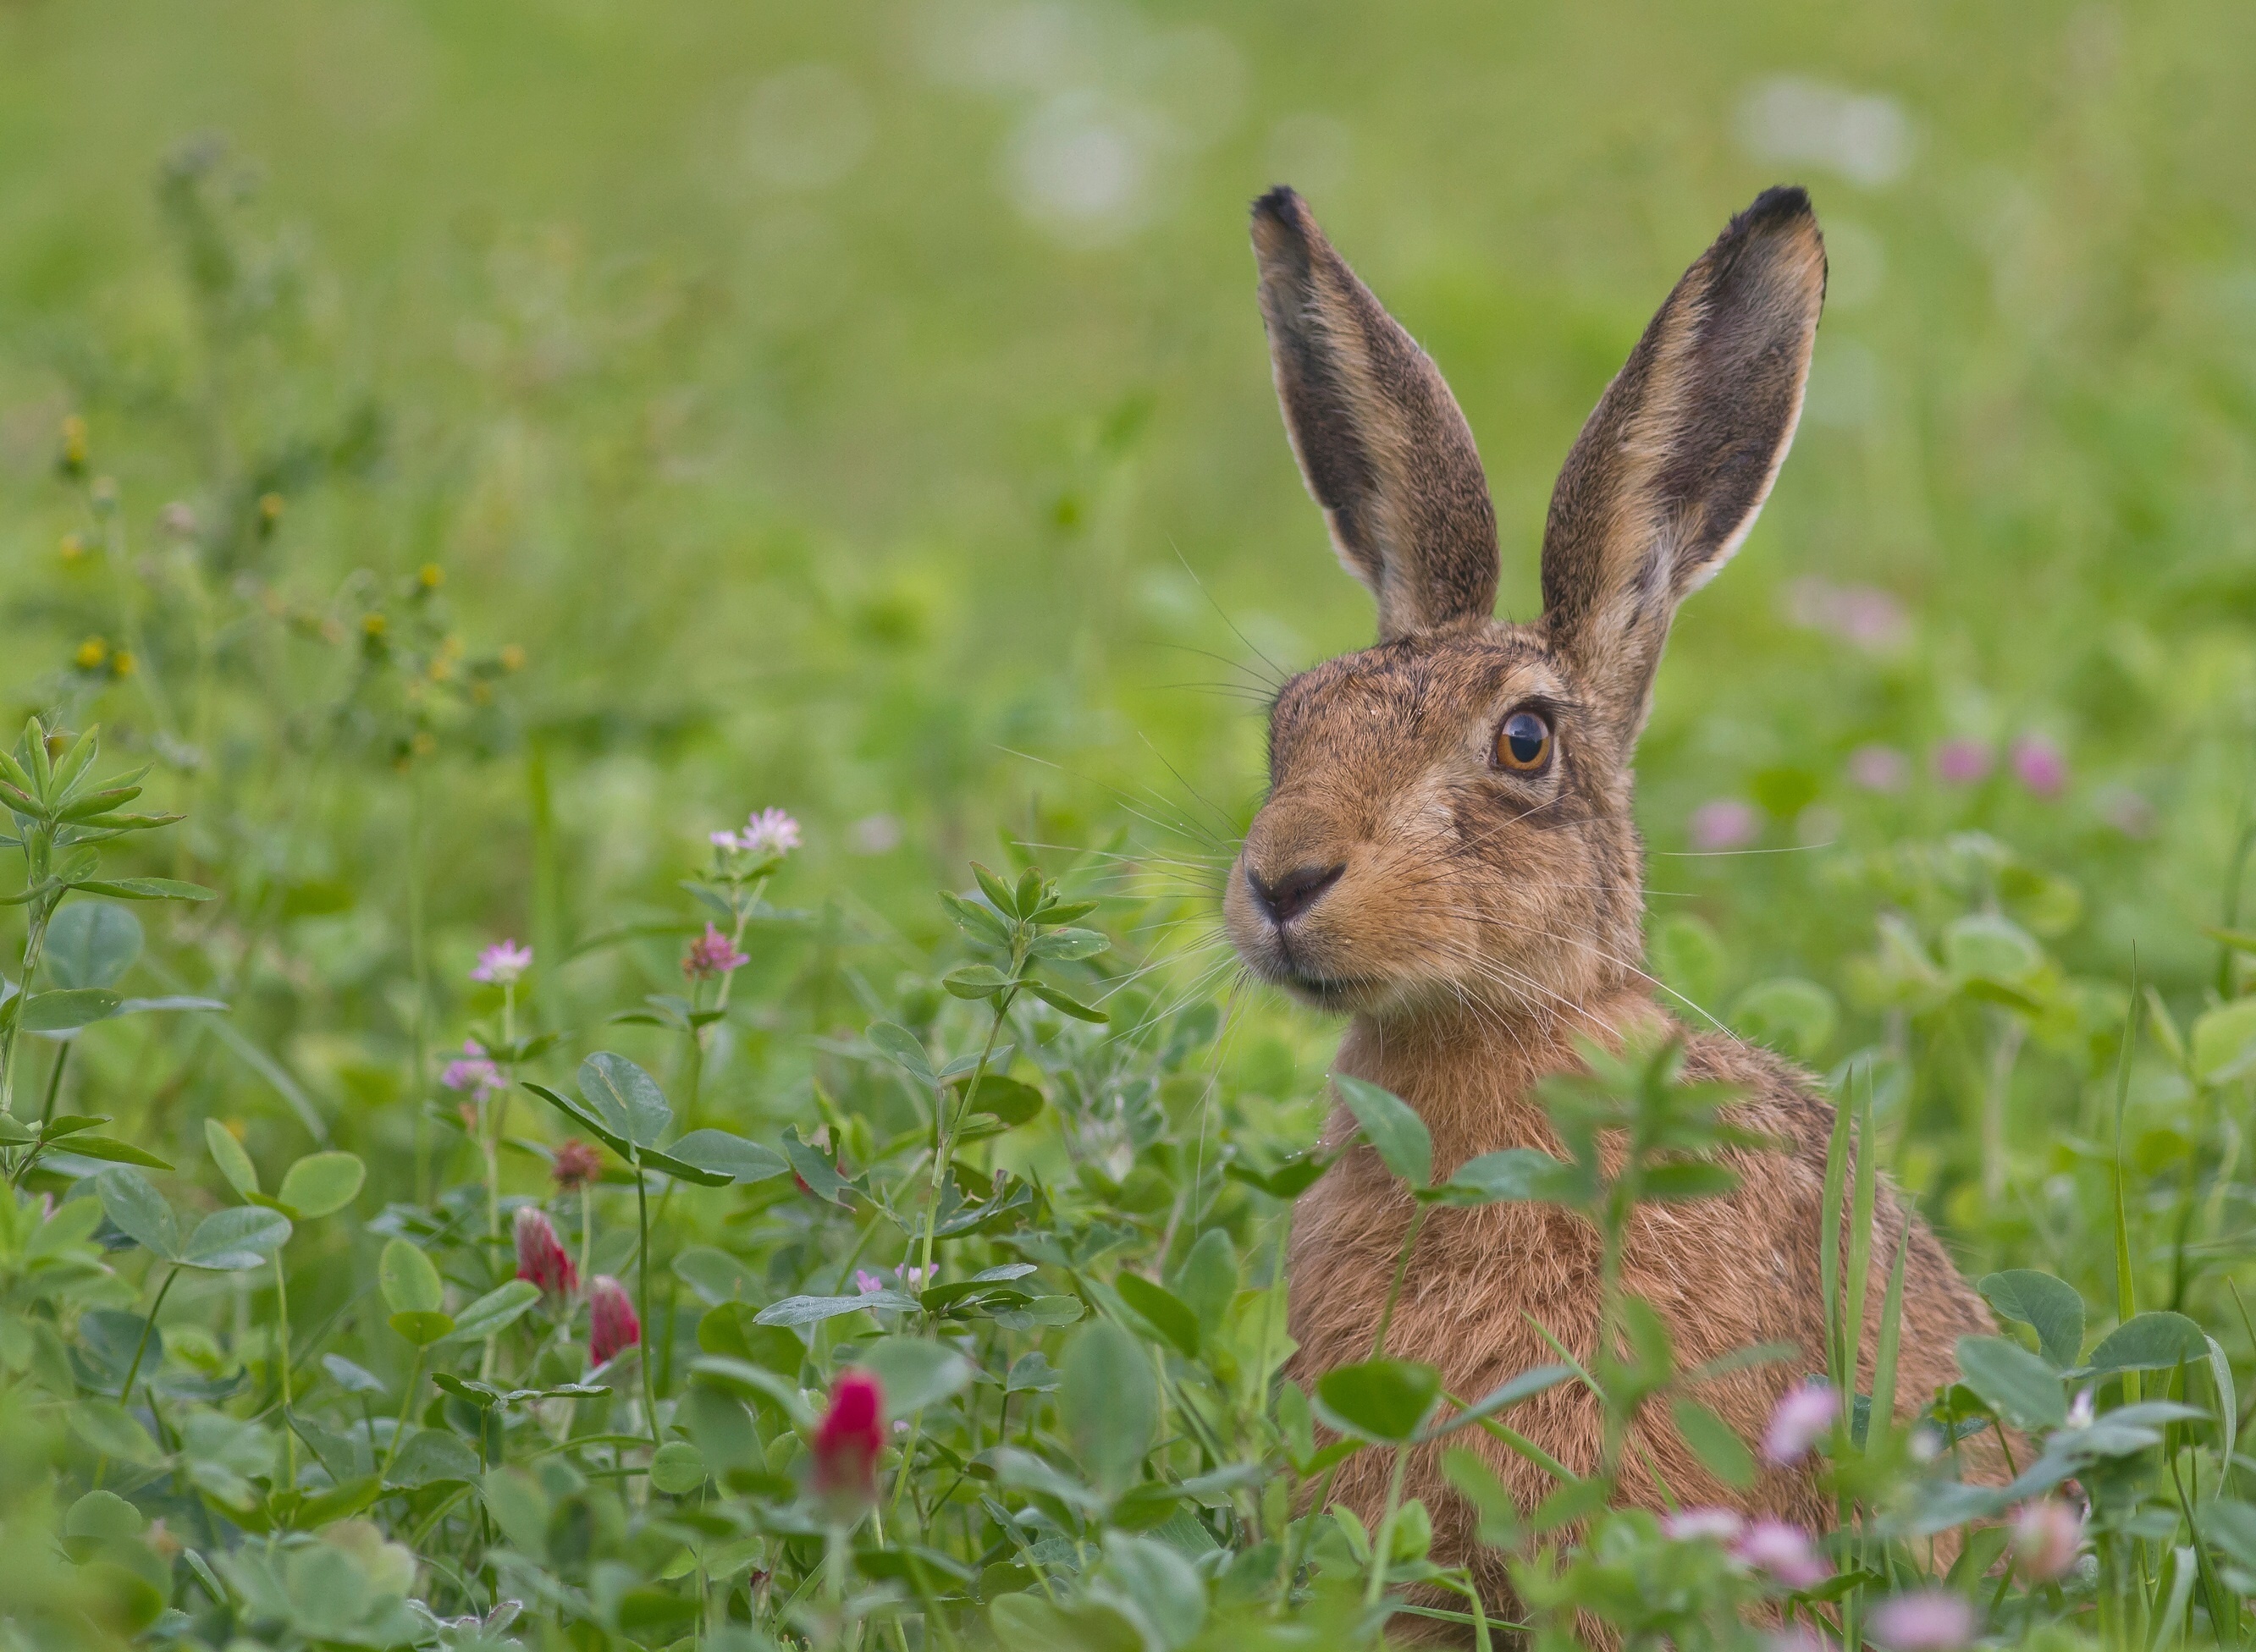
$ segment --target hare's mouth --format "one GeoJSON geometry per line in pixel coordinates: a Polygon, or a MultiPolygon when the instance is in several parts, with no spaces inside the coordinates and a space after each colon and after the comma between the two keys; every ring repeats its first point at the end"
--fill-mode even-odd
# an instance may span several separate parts
{"type": "Polygon", "coordinates": [[[1322,975],[1289,966],[1264,972],[1270,981],[1319,1009],[1336,1012],[1350,1012],[1370,1006],[1389,994],[1392,984],[1371,977],[1322,975]]]}

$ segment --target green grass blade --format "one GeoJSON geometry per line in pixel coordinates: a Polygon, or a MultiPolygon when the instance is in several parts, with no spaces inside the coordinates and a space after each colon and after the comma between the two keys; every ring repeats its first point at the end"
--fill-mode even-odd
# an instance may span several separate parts
{"type": "Polygon", "coordinates": [[[1871,1265],[1873,1210],[1876,1195],[1877,1153],[1874,1147],[1872,1118],[1872,1085],[1868,1065],[1863,1071],[1862,1094],[1857,1106],[1854,1142],[1854,1185],[1850,1236],[1851,1252],[1845,1285],[1843,1332],[1844,1348],[1840,1385],[1844,1395],[1857,1392],[1865,1301],[1871,1265]]]}
{"type": "Polygon", "coordinates": [[[1833,1132],[1829,1142],[1822,1203],[1822,1224],[1820,1239],[1821,1288],[1824,1306],[1827,1371],[1836,1388],[1846,1391],[1843,1379],[1839,1240],[1842,1223],[1850,1115],[1846,1108],[1837,1105],[1833,1132]]]}

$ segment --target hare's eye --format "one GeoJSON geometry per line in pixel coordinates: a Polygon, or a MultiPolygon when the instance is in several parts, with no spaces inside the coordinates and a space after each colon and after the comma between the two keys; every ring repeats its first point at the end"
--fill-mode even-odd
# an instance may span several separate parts
{"type": "Polygon", "coordinates": [[[1548,762],[1554,740],[1551,728],[1543,716],[1534,711],[1520,710],[1507,717],[1497,734],[1494,758],[1500,768],[1525,774],[1540,770],[1548,762]]]}

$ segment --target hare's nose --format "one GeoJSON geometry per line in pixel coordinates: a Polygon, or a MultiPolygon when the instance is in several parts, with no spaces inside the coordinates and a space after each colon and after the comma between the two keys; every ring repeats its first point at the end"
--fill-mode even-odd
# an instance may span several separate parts
{"type": "Polygon", "coordinates": [[[1326,866],[1305,865],[1293,869],[1273,882],[1267,882],[1249,864],[1244,868],[1249,889],[1255,903],[1274,924],[1281,926],[1308,908],[1338,881],[1344,870],[1344,862],[1326,866]]]}

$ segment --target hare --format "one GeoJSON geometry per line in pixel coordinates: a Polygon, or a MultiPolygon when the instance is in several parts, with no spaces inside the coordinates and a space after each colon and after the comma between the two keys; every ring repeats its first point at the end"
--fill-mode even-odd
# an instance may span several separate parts
{"type": "MultiPolygon", "coordinates": [[[[1229,938],[1251,971],[1318,1009],[1351,1016],[1336,1066],[1402,1096],[1431,1128],[1437,1177],[1476,1155],[1519,1145],[1560,1150],[1532,1092],[1543,1075],[1577,1066],[1576,1037],[1617,1044],[1633,1029],[1669,1024],[1642,969],[1642,849],[1632,817],[1632,761],[1674,608],[1732,556],[1765,501],[1794,433],[1826,279],[1825,251],[1805,193],[1774,187],[1737,216],[1676,285],[1585,425],[1555,486],[1541,549],[1542,616],[1521,624],[1492,618],[1499,569],[1495,518],[1470,430],[1436,368],[1334,252],[1299,196],[1280,186],[1252,208],[1261,307],[1289,439],[1340,560],[1377,598],[1378,642],[1288,681],[1270,714],[1271,789],[1230,872],[1223,908],[1229,938]]],[[[1733,1154],[1737,1192],[1641,1211],[1625,1247],[1625,1285],[1660,1311],[1684,1368],[1754,1343],[1787,1342],[1801,1357],[1707,1382],[1699,1396],[1749,1442],[1759,1441],[1776,1401],[1822,1366],[1821,1202],[1832,1110],[1809,1074],[1724,1033],[1684,1030],[1686,1074],[1736,1086],[1731,1118],[1777,1144],[1733,1154]]],[[[1470,1398],[1555,1357],[1538,1325],[1587,1360],[1599,1316],[1599,1239],[1579,1218],[1539,1204],[1435,1210],[1412,1258],[1384,1351],[1439,1366],[1449,1392],[1470,1398]]],[[[1302,1200],[1289,1254],[1291,1373],[1302,1381],[1370,1356],[1413,1202],[1367,1146],[1353,1146],[1302,1200]]],[[[1878,1199],[1863,1376],[1869,1386],[1886,1268],[1907,1243],[1898,1392],[1909,1412],[1956,1377],[1955,1339],[1995,1325],[1935,1238],[1885,1183],[1878,1199]]],[[[1661,1508],[1654,1467],[1679,1504],[1720,1504],[1815,1526],[1828,1513],[1807,1466],[1770,1467],[1745,1492],[1710,1474],[1658,1405],[1646,1406],[1623,1459],[1623,1497],[1661,1508]]],[[[1405,1490],[1427,1501],[1441,1562],[1476,1561],[1484,1597],[1511,1606],[1499,1556],[1474,1556],[1471,1509],[1442,1480],[1435,1447],[1412,1455],[1405,1490]]],[[[1518,1408],[1512,1425],[1578,1473],[1598,1462],[1603,1424],[1588,1390],[1564,1383],[1518,1408]]],[[[1373,1523],[1386,1495],[1387,1454],[1363,1452],[1341,1467],[1334,1496],[1373,1523]]],[[[1553,1487],[1548,1476],[1477,1431],[1466,1431],[1526,1510],[1553,1487]]],[[[1343,1110],[1326,1132],[1335,1145],[1354,1132],[1343,1110]]]]}

